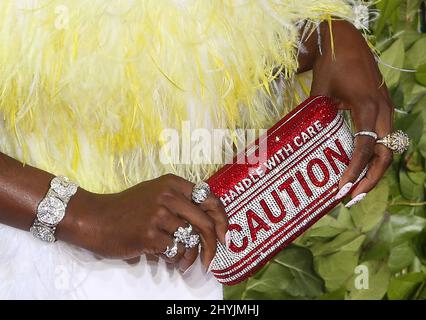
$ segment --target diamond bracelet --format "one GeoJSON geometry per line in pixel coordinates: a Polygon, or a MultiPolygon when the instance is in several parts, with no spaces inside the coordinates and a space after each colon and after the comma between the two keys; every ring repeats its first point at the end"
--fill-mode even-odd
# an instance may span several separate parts
{"type": "Polygon", "coordinates": [[[71,181],[66,176],[57,176],[51,180],[49,189],[45,197],[42,199],[37,208],[37,215],[30,229],[33,236],[43,241],[52,243],[56,241],[55,234],[57,225],[62,221],[65,216],[67,205],[70,199],[77,191],[78,185],[71,181]]]}

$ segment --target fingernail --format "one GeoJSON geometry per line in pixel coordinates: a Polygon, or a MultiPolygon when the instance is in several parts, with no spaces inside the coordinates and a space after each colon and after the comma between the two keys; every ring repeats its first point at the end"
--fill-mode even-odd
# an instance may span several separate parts
{"type": "Polygon", "coordinates": [[[182,274],[184,276],[191,272],[191,269],[192,271],[195,264],[195,262],[191,264],[182,274]]]}
{"type": "Polygon", "coordinates": [[[345,207],[348,208],[349,208],[358,203],[364,199],[366,197],[367,193],[362,193],[358,195],[351,200],[351,201],[347,203],[345,207]]]}
{"type": "Polygon", "coordinates": [[[210,264],[206,272],[208,275],[210,273],[213,267],[214,261],[214,259],[213,259],[210,264]]]}
{"type": "Polygon", "coordinates": [[[346,196],[349,192],[353,186],[353,184],[352,182],[348,182],[341,188],[335,197],[335,200],[339,200],[346,196]]]}
{"type": "Polygon", "coordinates": [[[225,244],[227,249],[229,250],[230,245],[232,236],[231,233],[231,232],[232,231],[228,230],[225,235],[225,244]]]}

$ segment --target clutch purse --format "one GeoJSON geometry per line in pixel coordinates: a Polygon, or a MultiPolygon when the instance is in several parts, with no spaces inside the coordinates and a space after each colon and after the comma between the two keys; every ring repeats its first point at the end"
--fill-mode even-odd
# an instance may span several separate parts
{"type": "Polygon", "coordinates": [[[315,96],[305,101],[261,136],[241,154],[236,156],[232,164],[226,165],[207,180],[212,192],[221,199],[228,217],[231,240],[228,248],[218,242],[217,252],[210,269],[219,282],[229,285],[237,284],[254,273],[277,253],[288,245],[340,202],[335,199],[340,178],[350,162],[354,148],[353,135],[343,116],[331,99],[324,96],[315,96]],[[249,161],[250,155],[256,154],[261,161],[249,161]]]}

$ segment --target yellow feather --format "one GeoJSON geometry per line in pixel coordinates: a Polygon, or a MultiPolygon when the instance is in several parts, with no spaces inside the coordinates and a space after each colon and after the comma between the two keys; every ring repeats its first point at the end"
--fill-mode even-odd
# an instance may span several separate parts
{"type": "Polygon", "coordinates": [[[268,128],[286,112],[291,103],[284,105],[277,100],[273,84],[281,70],[286,80],[291,80],[298,66],[296,54],[298,35],[296,23],[305,20],[313,23],[338,17],[350,20],[352,16],[351,8],[342,0],[146,0],[142,1],[88,0],[2,0],[0,4],[0,119],[4,119],[4,125],[0,126],[0,150],[24,162],[56,174],[64,174],[77,181],[82,187],[95,192],[116,192],[142,181],[170,172],[192,179],[202,179],[217,169],[218,165],[181,165],[159,162],[160,134],[164,128],[174,128],[180,132],[182,121],[190,120],[192,128],[268,128]]]}

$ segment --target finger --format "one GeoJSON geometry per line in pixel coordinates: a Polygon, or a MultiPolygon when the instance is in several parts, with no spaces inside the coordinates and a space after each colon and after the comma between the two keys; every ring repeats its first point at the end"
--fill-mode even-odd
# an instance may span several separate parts
{"type": "MultiPolygon", "coordinates": [[[[169,216],[163,221],[159,227],[173,237],[174,237],[174,232],[180,227],[186,227],[187,225],[186,221],[182,219],[176,215],[170,212],[170,216],[169,216]]],[[[198,256],[199,251],[197,247],[189,249],[185,248],[184,252],[180,259],[178,260],[177,265],[180,271],[183,273],[192,265],[198,256]]],[[[169,262],[171,263],[173,262],[169,258],[169,262]]]]}
{"type": "Polygon", "coordinates": [[[173,176],[172,187],[178,192],[184,195],[188,200],[192,201],[192,192],[194,185],[193,183],[178,176],[173,176]]]}
{"type": "Polygon", "coordinates": [[[162,216],[160,220],[158,221],[157,226],[160,229],[166,232],[171,236],[173,237],[175,230],[176,232],[179,227],[186,227],[187,225],[186,221],[180,218],[180,217],[173,213],[168,209],[166,209],[168,213],[167,215],[162,216]]]}
{"type": "Polygon", "coordinates": [[[153,262],[158,263],[159,259],[159,256],[158,255],[150,254],[145,254],[145,257],[148,262],[153,262]]]}
{"type": "Polygon", "coordinates": [[[216,233],[218,238],[222,244],[225,244],[225,239],[228,228],[228,219],[223,205],[219,198],[215,197],[214,195],[210,195],[207,200],[199,205],[202,210],[204,211],[214,220],[216,233]]]}
{"type": "Polygon", "coordinates": [[[375,141],[371,137],[363,136],[357,136],[355,139],[355,147],[352,159],[348,167],[345,171],[340,181],[339,185],[339,189],[343,188],[349,184],[352,184],[359,178],[363,171],[367,166],[371,159],[374,154],[375,141]]]}
{"type": "Polygon", "coordinates": [[[186,249],[184,255],[180,261],[179,262],[179,270],[183,273],[187,272],[195,262],[196,258],[197,259],[199,252],[199,248],[198,246],[190,249],[186,249]]]}
{"type": "MultiPolygon", "coordinates": [[[[365,178],[361,180],[355,191],[354,189],[351,195],[356,196],[360,194],[367,193],[372,190],[383,176],[391,164],[393,159],[393,152],[381,144],[375,144],[375,155],[369,165],[369,169],[365,178]]],[[[392,131],[393,123],[393,105],[390,99],[386,87],[381,90],[382,94],[382,101],[377,120],[376,131],[380,138],[385,136],[392,131]]]]}
{"type": "MultiPolygon", "coordinates": [[[[374,154],[375,141],[372,137],[366,136],[357,136],[354,141],[355,145],[353,156],[351,161],[348,167],[345,171],[339,183],[339,189],[341,189],[356,181],[367,166],[374,154]]],[[[378,110],[375,103],[366,100],[364,103],[353,106],[351,114],[357,131],[375,131],[376,127],[376,122],[378,110]]]]}
{"type": "Polygon", "coordinates": [[[367,193],[373,189],[384,175],[387,169],[388,169],[392,162],[393,155],[391,151],[382,145],[379,144],[375,146],[376,153],[369,165],[368,171],[366,175],[360,182],[357,187],[353,190],[352,195],[353,198],[360,194],[367,193]]]}
{"type": "Polygon", "coordinates": [[[174,244],[174,238],[168,233],[158,227],[154,227],[154,228],[148,231],[148,234],[141,234],[141,243],[144,243],[148,238],[150,245],[145,247],[144,252],[146,256],[150,255],[163,256],[165,257],[164,252],[166,251],[167,247],[172,248],[174,244]]]}
{"type": "Polygon", "coordinates": [[[163,248],[164,248],[161,252],[162,254],[159,256],[162,258],[168,263],[176,265],[179,265],[180,260],[182,259],[185,253],[185,247],[180,243],[177,245],[178,249],[177,253],[174,257],[168,258],[164,253],[166,251],[167,247],[172,248],[174,245],[174,237],[163,231],[164,232],[161,232],[166,239],[167,237],[167,240],[165,246],[163,243],[163,248]]]}
{"type": "Polygon", "coordinates": [[[169,195],[169,199],[165,202],[167,205],[169,210],[190,223],[199,234],[200,236],[203,249],[201,256],[203,264],[207,269],[211,261],[214,257],[216,253],[216,249],[217,241],[214,221],[206,213],[182,196],[177,195],[173,196],[169,195]]]}
{"type": "MultiPolygon", "coordinates": [[[[228,220],[227,215],[221,202],[216,196],[210,195],[206,201],[198,206],[209,215],[213,220],[215,224],[215,229],[217,237],[222,244],[225,244],[225,235],[227,231],[228,225],[228,220]]],[[[176,177],[175,182],[176,180],[175,190],[182,193],[186,199],[192,202],[192,192],[194,184],[180,177],[176,177]]]]}
{"type": "MultiPolygon", "coordinates": [[[[167,233],[174,238],[174,234],[176,230],[180,227],[187,227],[187,222],[167,209],[166,209],[169,215],[163,216],[158,226],[160,229],[167,233]]],[[[183,245],[178,248],[182,248],[183,254],[179,260],[175,259],[167,259],[168,262],[173,263],[177,262],[180,271],[184,272],[193,264],[197,257],[199,253],[198,246],[190,249],[186,248],[183,251],[183,245]]]]}
{"type": "Polygon", "coordinates": [[[135,257],[133,258],[124,260],[127,264],[131,265],[135,265],[139,263],[141,259],[141,257],[135,257]]]}
{"type": "MultiPolygon", "coordinates": [[[[179,244],[179,250],[178,257],[174,259],[165,259],[170,263],[177,263],[177,266],[183,274],[194,262],[198,256],[198,246],[190,249],[184,248],[183,244],[179,244]]],[[[180,227],[186,227],[187,225],[186,221],[174,214],[169,211],[170,215],[160,223],[159,228],[168,233],[172,237],[174,238],[174,234],[176,230],[180,227]]]]}

